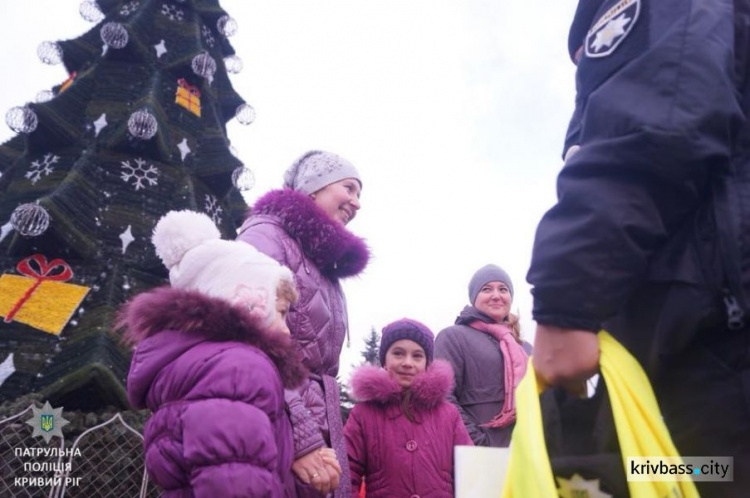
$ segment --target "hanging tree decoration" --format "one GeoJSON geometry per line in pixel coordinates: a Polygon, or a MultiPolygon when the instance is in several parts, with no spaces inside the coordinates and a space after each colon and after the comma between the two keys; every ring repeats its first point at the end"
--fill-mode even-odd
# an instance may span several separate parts
{"type": "Polygon", "coordinates": [[[133,112],[128,120],[128,130],[134,137],[145,140],[151,139],[156,134],[158,127],[157,120],[151,113],[144,109],[133,112]]]}
{"type": "Polygon", "coordinates": [[[116,49],[120,49],[126,46],[129,40],[129,36],[127,30],[122,24],[114,22],[110,22],[103,25],[100,31],[101,38],[107,46],[116,49]]]}
{"type": "Polygon", "coordinates": [[[202,52],[194,57],[191,64],[194,73],[207,79],[210,83],[212,80],[217,68],[215,60],[206,52],[202,52]]]}
{"type": "Polygon", "coordinates": [[[46,209],[37,203],[26,203],[18,206],[13,212],[10,219],[11,226],[20,234],[27,237],[36,237],[42,234],[48,229],[50,222],[50,217],[46,209]]]}
{"type": "Polygon", "coordinates": [[[256,112],[254,108],[247,104],[243,103],[237,107],[236,111],[235,116],[240,123],[244,125],[248,125],[254,122],[256,116],[256,112]]]}
{"type": "Polygon", "coordinates": [[[27,106],[21,107],[13,107],[5,115],[6,123],[11,129],[17,133],[30,133],[34,131],[38,124],[38,119],[36,114],[32,109],[27,106]]]}
{"type": "Polygon", "coordinates": [[[255,176],[253,172],[248,168],[244,166],[240,166],[233,171],[232,176],[232,181],[235,187],[240,191],[248,191],[252,189],[255,184],[255,176]]]}
{"type": "Polygon", "coordinates": [[[62,62],[62,49],[59,44],[54,42],[44,41],[37,47],[37,55],[44,64],[55,65],[62,62]]]}
{"type": "Polygon", "coordinates": [[[38,103],[44,103],[49,101],[53,99],[55,95],[51,90],[41,90],[36,94],[35,101],[38,103]]]}
{"type": "Polygon", "coordinates": [[[243,68],[243,63],[241,58],[235,55],[232,55],[224,58],[224,62],[226,70],[230,73],[235,74],[239,73],[243,68]]]}
{"type": "Polygon", "coordinates": [[[105,16],[100,9],[96,1],[89,0],[85,0],[80,4],[79,11],[81,17],[85,20],[93,23],[97,23],[101,21],[105,16]]]}
{"type": "Polygon", "coordinates": [[[218,19],[217,24],[217,28],[220,33],[226,37],[230,37],[236,34],[238,27],[237,22],[233,18],[228,15],[224,15],[218,19]]]}

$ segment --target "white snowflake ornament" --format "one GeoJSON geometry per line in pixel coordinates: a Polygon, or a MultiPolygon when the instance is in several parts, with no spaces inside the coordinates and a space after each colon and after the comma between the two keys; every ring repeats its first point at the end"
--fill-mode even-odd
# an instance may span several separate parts
{"type": "Polygon", "coordinates": [[[41,161],[37,160],[32,162],[29,171],[25,174],[25,178],[29,179],[32,185],[34,185],[44,176],[48,176],[54,170],[53,165],[59,161],[60,157],[49,153],[44,155],[41,161]]]}
{"type": "Polygon", "coordinates": [[[172,21],[176,21],[181,22],[184,18],[184,11],[176,6],[168,4],[162,4],[161,14],[167,17],[172,21]]]}
{"type": "Polygon", "coordinates": [[[131,165],[129,160],[120,162],[122,170],[121,174],[121,178],[126,184],[132,181],[135,189],[137,191],[148,186],[154,186],[158,184],[159,171],[152,165],[148,165],[144,159],[137,157],[134,161],[135,165],[131,165]]]}

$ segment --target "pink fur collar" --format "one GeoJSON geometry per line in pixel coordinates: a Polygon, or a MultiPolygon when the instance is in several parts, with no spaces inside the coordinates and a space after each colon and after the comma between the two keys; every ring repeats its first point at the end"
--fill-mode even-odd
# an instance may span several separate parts
{"type": "MultiPolygon", "coordinates": [[[[351,381],[353,398],[359,402],[373,402],[385,405],[401,403],[402,388],[395,380],[391,379],[384,368],[367,365],[358,368],[354,371],[351,381]]],[[[454,380],[452,368],[448,362],[437,359],[429,366],[426,371],[418,375],[411,386],[412,394],[412,402],[416,409],[431,409],[437,406],[443,401],[453,388],[454,380]]]]}

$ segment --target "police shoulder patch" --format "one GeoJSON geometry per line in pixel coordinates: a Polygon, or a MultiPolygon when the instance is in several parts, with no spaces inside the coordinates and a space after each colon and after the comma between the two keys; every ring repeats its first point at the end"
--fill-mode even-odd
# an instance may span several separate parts
{"type": "Polygon", "coordinates": [[[587,57],[592,58],[606,57],[612,53],[630,33],[638,18],[641,6],[640,0],[620,0],[603,14],[593,25],[587,34],[585,42],[585,52],[587,57]]]}

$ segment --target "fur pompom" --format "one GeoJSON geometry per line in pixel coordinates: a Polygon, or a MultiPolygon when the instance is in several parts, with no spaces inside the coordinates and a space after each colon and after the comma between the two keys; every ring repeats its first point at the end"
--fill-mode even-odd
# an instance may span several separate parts
{"type": "Polygon", "coordinates": [[[206,241],[221,238],[221,234],[211,219],[205,214],[187,210],[181,211],[171,211],[162,217],[153,229],[152,242],[155,247],[157,255],[168,269],[179,263],[187,251],[206,241]]]}

